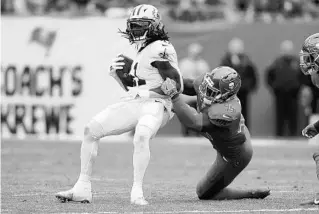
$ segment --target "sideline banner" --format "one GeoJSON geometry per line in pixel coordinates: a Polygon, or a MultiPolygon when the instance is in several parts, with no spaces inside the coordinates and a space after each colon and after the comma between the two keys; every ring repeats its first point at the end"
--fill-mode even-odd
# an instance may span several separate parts
{"type": "Polygon", "coordinates": [[[16,137],[21,138],[32,136],[45,139],[77,139],[82,136],[85,124],[96,114],[102,110],[108,105],[114,103],[123,95],[123,91],[108,74],[109,63],[113,57],[119,53],[124,53],[130,56],[134,52],[130,48],[129,43],[118,34],[118,28],[125,29],[125,20],[110,20],[98,18],[75,19],[31,18],[18,18],[2,17],[2,51],[1,74],[1,137],[6,138],[16,137]]]}

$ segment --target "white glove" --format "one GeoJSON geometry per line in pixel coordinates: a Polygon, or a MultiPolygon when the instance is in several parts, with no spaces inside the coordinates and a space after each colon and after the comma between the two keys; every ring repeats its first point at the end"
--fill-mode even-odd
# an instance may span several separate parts
{"type": "Polygon", "coordinates": [[[164,93],[165,94],[171,97],[172,99],[175,95],[179,94],[178,89],[177,91],[177,86],[175,81],[169,78],[165,78],[167,79],[162,83],[161,88],[161,89],[164,93]]]}
{"type": "Polygon", "coordinates": [[[118,55],[113,59],[110,67],[110,71],[109,75],[113,77],[115,77],[116,76],[117,78],[116,70],[119,69],[123,69],[124,64],[123,60],[125,59],[119,55],[122,55],[120,54],[118,55]]]}
{"type": "Polygon", "coordinates": [[[115,79],[122,88],[126,91],[128,91],[128,89],[126,85],[124,85],[122,81],[119,77],[116,72],[119,69],[123,69],[124,64],[125,64],[123,60],[124,59],[121,55],[120,53],[119,55],[115,56],[117,57],[113,59],[110,67],[109,74],[111,76],[115,79]]]}

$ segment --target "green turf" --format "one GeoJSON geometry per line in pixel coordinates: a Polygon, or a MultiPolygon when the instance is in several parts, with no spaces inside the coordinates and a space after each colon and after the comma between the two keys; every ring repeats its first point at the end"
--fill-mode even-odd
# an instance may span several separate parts
{"type": "Polygon", "coordinates": [[[272,191],[271,195],[263,200],[213,201],[198,201],[195,192],[196,183],[214,160],[216,153],[210,145],[192,145],[188,144],[182,145],[172,144],[155,139],[151,146],[151,161],[145,178],[144,193],[151,205],[143,207],[137,207],[129,204],[129,198],[132,179],[132,144],[125,143],[100,144],[98,157],[95,166],[92,186],[94,194],[92,204],[60,203],[54,197],[55,192],[71,188],[78,176],[80,160],[79,158],[80,144],[63,142],[51,143],[46,142],[6,141],[2,142],[2,172],[1,176],[2,186],[2,213],[95,213],[122,212],[167,213],[202,213],[229,211],[227,213],[285,213],[319,213],[319,207],[312,205],[299,205],[312,199],[317,189],[319,193],[319,183],[316,178],[312,153],[317,147],[308,145],[304,142],[292,142],[283,146],[276,146],[266,147],[256,146],[253,159],[250,166],[230,185],[237,188],[269,187],[272,191]]]}

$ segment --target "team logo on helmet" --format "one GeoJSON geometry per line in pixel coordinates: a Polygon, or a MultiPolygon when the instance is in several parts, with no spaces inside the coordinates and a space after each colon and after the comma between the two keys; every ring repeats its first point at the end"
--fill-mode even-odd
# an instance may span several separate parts
{"type": "Polygon", "coordinates": [[[160,15],[157,9],[154,8],[152,12],[152,13],[154,17],[154,18],[159,19],[160,19],[160,15]]]}

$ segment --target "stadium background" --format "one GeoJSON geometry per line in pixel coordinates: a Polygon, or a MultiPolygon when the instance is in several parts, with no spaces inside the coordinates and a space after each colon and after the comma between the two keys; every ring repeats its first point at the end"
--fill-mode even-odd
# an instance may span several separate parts
{"type": "MultiPolygon", "coordinates": [[[[43,137],[48,135],[52,137],[57,136],[67,138],[81,135],[84,124],[107,105],[115,102],[122,93],[121,90],[107,74],[110,61],[114,55],[121,52],[131,55],[132,51],[126,42],[117,34],[119,28],[124,30],[126,10],[114,16],[110,11],[108,17],[97,15],[84,15],[70,17],[44,14],[36,15],[30,13],[22,16],[10,14],[2,17],[2,104],[1,112],[3,121],[7,120],[12,122],[2,122],[2,136],[9,137],[8,130],[8,123],[12,130],[17,126],[16,136],[21,137],[36,133],[43,137]],[[79,90],[77,95],[59,95],[59,89],[53,89],[53,94],[45,93],[41,95],[32,94],[30,90],[36,90],[34,85],[29,87],[27,83],[13,94],[8,94],[6,90],[20,85],[13,81],[29,77],[22,77],[23,69],[29,66],[37,70],[43,64],[53,66],[57,71],[72,66],[66,69],[78,69],[82,71],[71,71],[72,75],[78,76],[78,82],[70,80],[70,84],[66,83],[68,80],[63,81],[65,94],[72,90],[79,90]],[[62,103],[67,104],[58,111],[62,114],[64,110],[69,112],[69,131],[63,121],[59,131],[55,131],[56,126],[52,124],[51,134],[45,133],[49,126],[43,113],[36,113],[40,119],[34,120],[31,112],[32,106],[27,107],[29,103],[52,106],[62,103]],[[17,112],[25,111],[18,106],[15,113],[10,109],[18,103],[27,105],[24,122],[15,120],[17,112]],[[10,66],[16,66],[16,71],[12,71],[10,66]],[[17,72],[16,80],[12,75],[17,72]],[[69,86],[77,88],[68,90],[69,86]]],[[[194,42],[198,42],[204,47],[202,55],[212,68],[217,66],[226,49],[228,42],[234,37],[241,38],[245,43],[245,49],[257,67],[259,86],[257,92],[252,94],[251,105],[251,133],[257,137],[266,137],[274,135],[275,118],[273,98],[265,85],[265,77],[264,70],[277,56],[280,43],[284,40],[289,39],[294,42],[296,51],[306,36],[316,32],[319,27],[319,22],[315,19],[310,21],[290,20],[282,22],[273,21],[269,22],[260,21],[256,22],[233,21],[226,12],[227,5],[219,9],[212,10],[218,15],[211,20],[188,22],[172,19],[169,15],[170,11],[167,6],[162,7],[164,22],[180,59],[186,56],[188,45],[194,42]],[[224,16],[218,17],[221,13],[224,16]]],[[[158,132],[163,135],[180,135],[181,126],[175,117],[170,124],[158,132]]],[[[299,120],[299,129],[306,125],[307,121],[299,120]]],[[[34,113],[42,107],[35,107],[34,113]]],[[[40,71],[36,75],[41,79],[40,71]]],[[[161,3],[149,1],[157,5],[161,3]]]]}
{"type": "MultiPolygon", "coordinates": [[[[319,10],[315,7],[303,6],[311,0],[253,0],[276,5],[265,9],[269,12],[254,20],[245,18],[251,7],[237,8],[229,3],[253,2],[248,0],[217,0],[197,1],[202,4],[208,2],[214,5],[199,8],[203,11],[198,21],[194,21],[192,14],[187,12],[179,20],[167,14],[180,7],[173,4],[179,0],[150,1],[144,0],[90,0],[90,7],[82,6],[87,0],[1,0],[1,7],[1,161],[1,213],[158,213],[289,213],[318,213],[318,207],[301,203],[312,200],[317,191],[318,181],[316,177],[312,157],[313,152],[319,149],[317,145],[308,144],[304,138],[296,139],[279,139],[275,138],[275,118],[273,97],[265,83],[265,68],[279,55],[279,45],[283,40],[290,39],[295,45],[296,55],[306,36],[318,32],[319,22],[316,16],[319,10]],[[91,117],[108,105],[117,101],[123,92],[116,82],[107,75],[111,58],[121,52],[132,55],[133,51],[125,40],[118,35],[118,29],[125,29],[125,17],[129,8],[140,3],[154,3],[163,13],[164,22],[180,59],[186,56],[188,45],[197,41],[204,47],[202,56],[212,67],[217,66],[227,47],[229,40],[235,36],[244,40],[246,51],[257,66],[259,85],[251,100],[251,131],[253,135],[254,157],[252,161],[240,176],[232,183],[232,187],[240,188],[251,187],[267,187],[271,189],[271,196],[263,200],[219,201],[199,201],[196,196],[196,184],[215,157],[216,152],[205,138],[178,138],[170,135],[181,135],[181,126],[176,118],[162,129],[151,145],[152,156],[145,180],[145,195],[151,204],[144,208],[129,206],[129,193],[132,180],[132,146],[131,139],[123,138],[115,138],[100,144],[93,177],[93,186],[94,202],[88,205],[62,204],[55,201],[54,195],[57,191],[72,187],[78,176],[80,165],[80,140],[84,126],[91,117]],[[275,10],[278,2],[286,2],[297,4],[297,9],[292,14],[275,10]],[[269,21],[269,14],[277,14],[281,19],[269,21]],[[96,5],[96,11],[92,12],[92,4],[96,5]],[[17,3],[24,3],[28,4],[23,7],[17,3]],[[304,14],[300,14],[301,8],[305,9],[304,14]],[[225,2],[221,6],[215,2],[225,2]],[[54,7],[57,2],[64,3],[54,7]]],[[[299,120],[299,130],[309,121],[299,120]]],[[[318,143],[318,138],[312,141],[318,143]]]]}

